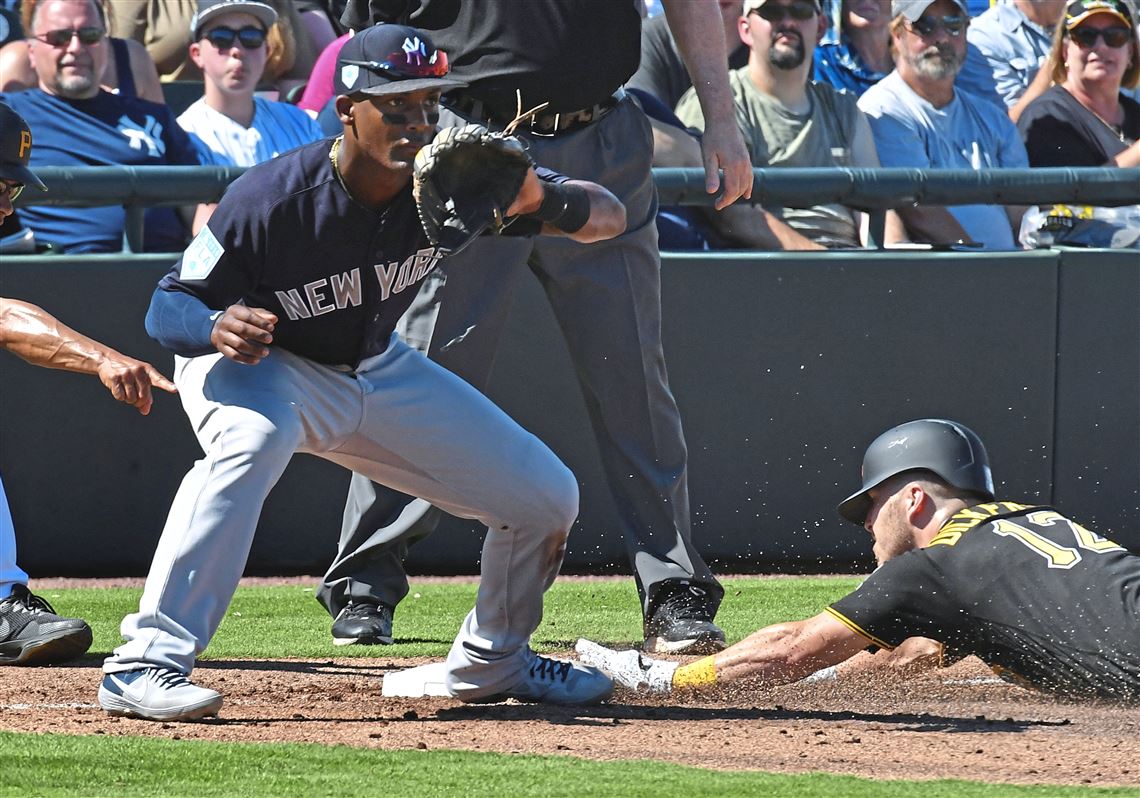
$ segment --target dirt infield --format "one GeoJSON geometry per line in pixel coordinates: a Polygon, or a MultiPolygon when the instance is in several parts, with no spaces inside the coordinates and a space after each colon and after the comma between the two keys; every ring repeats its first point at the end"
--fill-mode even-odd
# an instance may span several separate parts
{"type": "Polygon", "coordinates": [[[938,674],[793,686],[685,704],[619,692],[610,704],[592,708],[562,708],[516,704],[467,706],[450,699],[389,699],[380,697],[381,676],[388,671],[420,664],[422,660],[359,659],[204,662],[195,672],[196,681],[226,694],[220,719],[188,724],[157,723],[108,717],[94,704],[101,660],[90,656],[73,665],[44,668],[5,668],[0,683],[0,729],[9,731],[143,736],[230,741],[277,741],[336,744],[382,749],[449,749],[564,755],[596,760],[654,759],[707,768],[788,772],[822,771],[886,779],[958,778],[986,782],[1140,786],[1135,740],[1140,739],[1140,708],[1060,702],[995,681],[981,662],[970,658],[938,674]]]}

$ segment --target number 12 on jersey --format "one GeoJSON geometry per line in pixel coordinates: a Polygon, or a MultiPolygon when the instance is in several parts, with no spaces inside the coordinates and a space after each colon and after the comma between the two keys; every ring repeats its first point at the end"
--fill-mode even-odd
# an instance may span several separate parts
{"type": "Polygon", "coordinates": [[[1098,535],[1052,510],[1042,510],[1029,513],[1026,518],[1032,525],[1047,527],[1059,524],[1067,526],[1075,538],[1077,549],[1056,543],[1038,532],[1006,519],[1000,519],[995,522],[995,532],[1000,535],[1013,538],[1044,558],[1049,568],[1069,569],[1081,561],[1082,555],[1078,548],[1097,554],[1113,551],[1124,551],[1123,547],[1098,535]]]}

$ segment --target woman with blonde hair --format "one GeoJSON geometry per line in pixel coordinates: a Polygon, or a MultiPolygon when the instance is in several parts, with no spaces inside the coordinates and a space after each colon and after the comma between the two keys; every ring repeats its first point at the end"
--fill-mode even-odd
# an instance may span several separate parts
{"type": "Polygon", "coordinates": [[[1140,80],[1140,38],[1137,31],[1136,8],[1132,0],[1072,0],[1055,34],[1051,57],[1054,85],[1026,108],[1018,123],[1032,166],[1103,166],[1138,167],[1140,163],[1140,105],[1120,90],[1136,86],[1140,80]]]}

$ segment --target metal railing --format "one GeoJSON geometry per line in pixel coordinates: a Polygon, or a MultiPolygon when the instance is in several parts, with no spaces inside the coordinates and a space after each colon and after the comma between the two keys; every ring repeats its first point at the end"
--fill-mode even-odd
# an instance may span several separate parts
{"type": "MultiPolygon", "coordinates": [[[[803,207],[824,203],[836,203],[871,213],[872,240],[882,241],[883,211],[908,205],[951,205],[976,204],[1038,205],[1058,203],[1109,206],[1140,204],[1140,168],[1048,168],[976,170],[919,169],[769,168],[754,170],[755,183],[751,201],[760,205],[803,207]]],[[[245,168],[188,166],[146,167],[109,166],[105,167],[41,167],[35,171],[49,187],[49,193],[25,191],[18,204],[86,207],[121,203],[125,208],[124,251],[142,251],[144,209],[153,206],[173,206],[216,201],[245,168]]],[[[704,172],[699,169],[653,169],[662,205],[711,205],[715,199],[704,191],[704,172]]]]}

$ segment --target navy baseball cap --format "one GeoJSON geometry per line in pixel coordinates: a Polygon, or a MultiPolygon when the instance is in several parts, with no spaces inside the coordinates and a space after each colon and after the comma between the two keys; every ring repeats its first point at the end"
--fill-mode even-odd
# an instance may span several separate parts
{"type": "Polygon", "coordinates": [[[191,21],[192,41],[198,41],[203,27],[212,20],[224,14],[238,12],[246,13],[255,17],[267,31],[278,19],[277,11],[272,7],[264,3],[253,0],[200,0],[198,8],[191,21]]]}
{"type": "Polygon", "coordinates": [[[47,190],[42,181],[27,167],[32,149],[32,135],[29,127],[22,117],[6,104],[0,103],[0,178],[16,181],[22,184],[35,186],[42,190],[47,190]]]}
{"type": "Polygon", "coordinates": [[[363,94],[372,96],[400,94],[425,89],[439,89],[444,92],[469,85],[465,81],[447,77],[450,69],[446,53],[437,49],[427,32],[408,26],[381,23],[358,32],[346,41],[339,53],[334,78],[334,91],[337,96],[363,94]]]}

